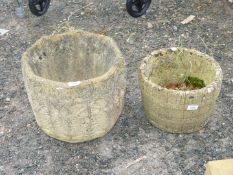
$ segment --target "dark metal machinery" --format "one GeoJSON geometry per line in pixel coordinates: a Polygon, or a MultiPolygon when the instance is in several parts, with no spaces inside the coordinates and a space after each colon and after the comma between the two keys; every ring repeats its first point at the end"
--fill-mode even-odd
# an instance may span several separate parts
{"type": "MultiPolygon", "coordinates": [[[[151,0],[127,0],[126,3],[126,8],[128,13],[133,17],[139,17],[146,13],[146,12],[149,7],[151,3],[151,0]]],[[[50,0],[29,0],[29,6],[31,13],[37,16],[41,16],[46,13],[48,9],[50,4],[50,0]]]]}
{"type": "Polygon", "coordinates": [[[46,13],[48,9],[50,4],[50,0],[29,0],[29,6],[30,10],[32,13],[33,14],[37,16],[41,16],[46,13]]]}
{"type": "Polygon", "coordinates": [[[151,2],[151,0],[127,0],[126,5],[127,12],[133,17],[139,17],[146,13],[146,12],[150,6],[151,2]]]}

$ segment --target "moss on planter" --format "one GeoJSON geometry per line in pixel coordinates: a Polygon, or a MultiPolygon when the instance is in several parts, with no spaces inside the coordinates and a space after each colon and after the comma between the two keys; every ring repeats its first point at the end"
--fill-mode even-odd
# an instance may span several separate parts
{"type": "Polygon", "coordinates": [[[199,77],[195,77],[187,76],[189,77],[185,77],[184,81],[179,82],[175,83],[170,83],[162,87],[166,87],[167,89],[180,90],[186,91],[191,90],[200,89],[204,87],[205,87],[205,85],[204,81],[198,78],[199,77]]]}
{"type": "Polygon", "coordinates": [[[189,76],[185,78],[184,82],[186,85],[187,86],[193,86],[194,89],[200,89],[205,87],[206,86],[203,80],[197,77],[195,77],[189,76]]]}

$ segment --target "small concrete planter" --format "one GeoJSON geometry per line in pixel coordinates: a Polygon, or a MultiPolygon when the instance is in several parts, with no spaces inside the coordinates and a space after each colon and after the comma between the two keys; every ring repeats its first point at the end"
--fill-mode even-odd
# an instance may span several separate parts
{"type": "Polygon", "coordinates": [[[139,70],[139,74],[140,84],[145,113],[146,116],[153,125],[161,129],[174,133],[190,133],[198,130],[206,124],[213,109],[221,88],[222,76],[222,71],[218,63],[212,58],[207,55],[192,49],[178,48],[174,48],[170,49],[163,49],[153,52],[143,60],[139,70]],[[196,90],[183,91],[181,90],[175,90],[164,88],[163,84],[168,83],[176,82],[183,76],[187,74],[204,80],[206,87],[196,90]]]}
{"type": "Polygon", "coordinates": [[[38,124],[43,131],[50,136],[60,140],[73,143],[86,141],[103,136],[113,127],[120,115],[123,107],[124,96],[126,84],[125,75],[125,63],[120,51],[115,43],[111,38],[101,35],[84,32],[73,32],[75,31],[44,37],[39,40],[30,48],[25,52],[22,58],[22,69],[26,88],[31,105],[38,124]]]}

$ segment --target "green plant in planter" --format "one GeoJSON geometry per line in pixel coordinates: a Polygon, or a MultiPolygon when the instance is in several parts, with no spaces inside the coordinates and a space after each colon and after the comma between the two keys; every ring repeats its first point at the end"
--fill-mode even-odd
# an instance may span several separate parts
{"type": "Polygon", "coordinates": [[[175,58],[172,64],[176,67],[177,70],[184,70],[184,72],[180,73],[180,74],[177,78],[177,82],[175,83],[166,84],[165,87],[170,89],[189,90],[200,89],[206,86],[204,80],[201,79],[195,76],[191,76],[192,72],[192,68],[193,66],[191,61],[187,62],[183,61],[185,60],[185,56],[183,50],[178,50],[180,49],[173,51],[174,53],[173,52],[175,58]]]}
{"type": "Polygon", "coordinates": [[[194,89],[200,89],[206,86],[203,80],[198,78],[199,77],[195,77],[189,76],[185,78],[184,82],[186,86],[193,86],[194,89]]]}

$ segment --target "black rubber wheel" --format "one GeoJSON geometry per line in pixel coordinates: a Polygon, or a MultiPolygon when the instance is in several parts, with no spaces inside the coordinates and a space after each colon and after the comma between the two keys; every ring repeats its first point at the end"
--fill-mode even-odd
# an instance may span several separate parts
{"type": "Polygon", "coordinates": [[[126,5],[127,12],[133,17],[139,17],[146,13],[147,9],[150,7],[151,1],[152,0],[127,0],[126,5]]]}
{"type": "Polygon", "coordinates": [[[46,13],[48,9],[50,4],[50,0],[29,0],[29,6],[30,10],[32,13],[33,14],[37,16],[41,16],[45,14],[46,13]]]}

